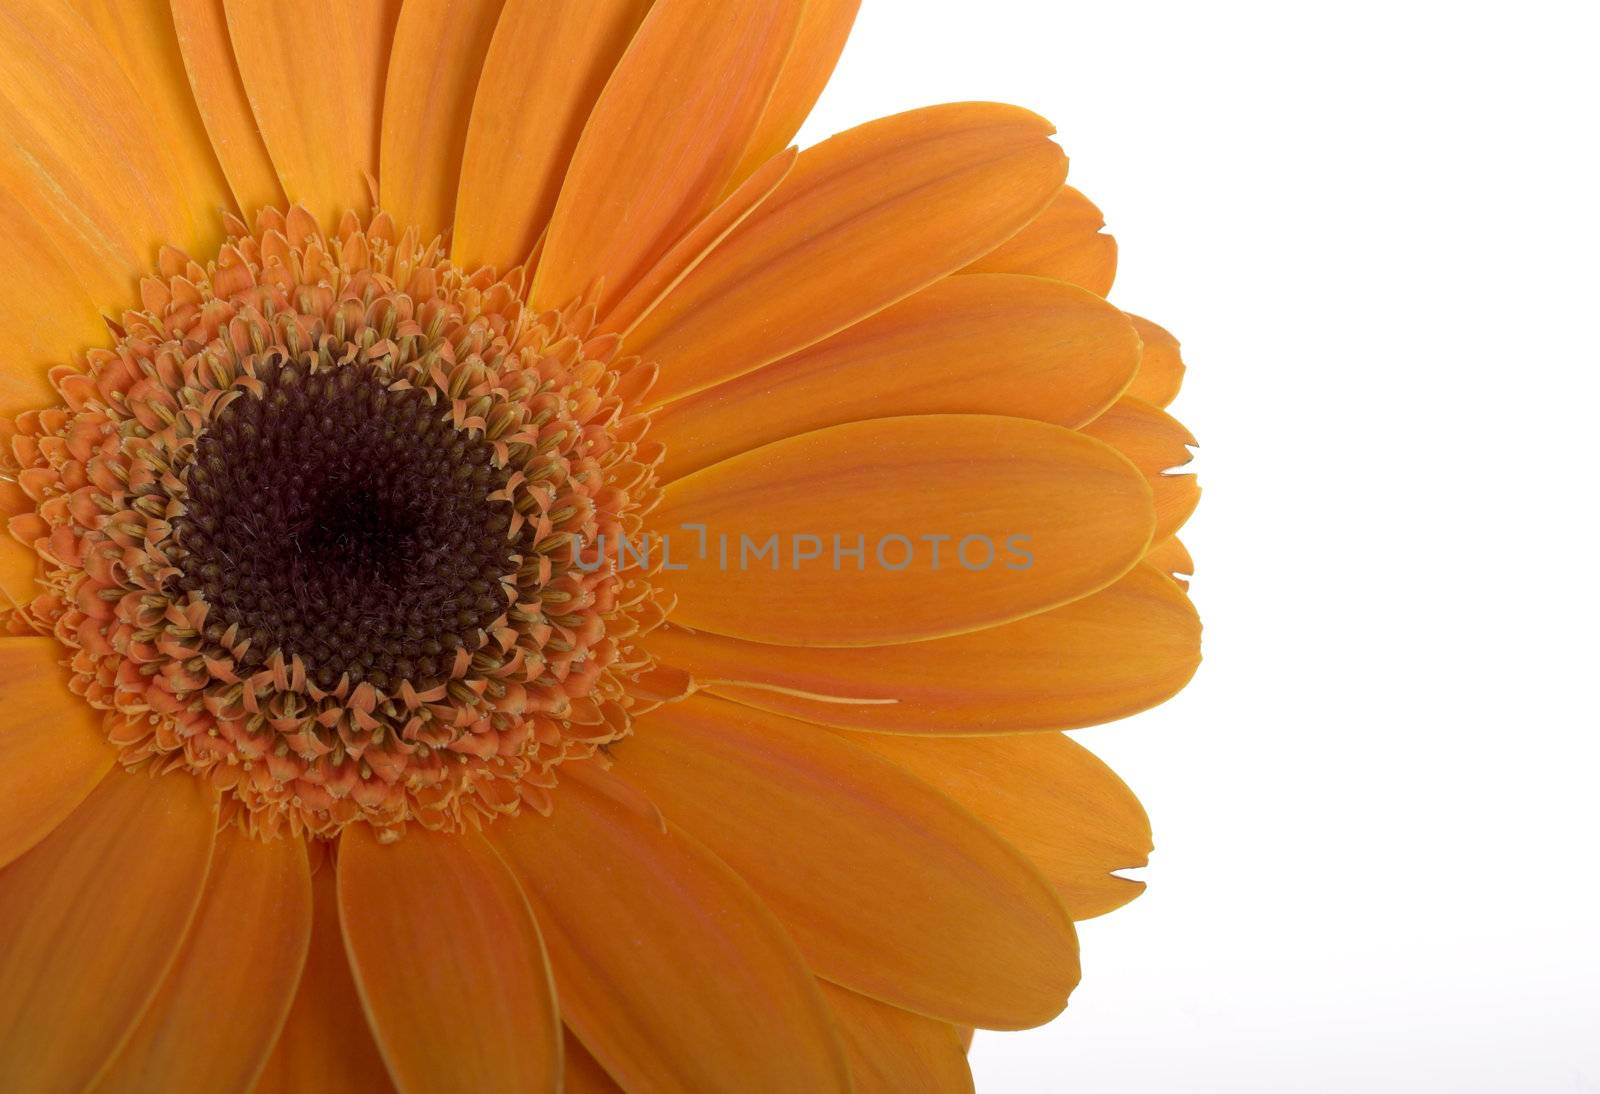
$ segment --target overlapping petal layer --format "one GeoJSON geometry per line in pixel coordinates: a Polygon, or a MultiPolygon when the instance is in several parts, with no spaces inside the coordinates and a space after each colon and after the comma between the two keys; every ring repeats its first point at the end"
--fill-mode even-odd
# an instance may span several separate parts
{"type": "Polygon", "coordinates": [[[668,625],[650,637],[650,648],[663,662],[683,669],[711,690],[744,703],[831,727],[913,734],[977,734],[1075,728],[1125,717],[1170,698],[1190,679],[1199,662],[1200,623],[1192,604],[1172,580],[1150,566],[1140,565],[1106,590],[1067,605],[997,627],[936,640],[859,649],[807,648],[755,643],[668,625]]]}
{"type": "Polygon", "coordinates": [[[216,831],[214,796],[198,781],[182,776],[157,777],[118,770],[107,775],[77,810],[32,850],[0,872],[0,1060],[0,1090],[72,1093],[86,1088],[112,1060],[150,1004],[181,949],[203,895],[216,831]]]}
{"type": "Polygon", "coordinates": [[[1077,946],[1070,920],[1047,882],[1023,856],[968,811],[896,766],[821,729],[713,699],[691,698],[642,718],[637,736],[615,748],[619,765],[673,818],[743,876],[782,920],[818,975],[887,1003],[952,1022],[1007,1029],[1035,1025],[1059,1013],[1078,977],[1077,946]]]}
{"type": "Polygon", "coordinates": [[[0,867],[4,867],[47,836],[80,805],[110,769],[115,755],[100,729],[102,716],[67,690],[56,644],[44,638],[0,638],[0,867]]]}
{"type": "Polygon", "coordinates": [[[550,818],[526,815],[496,824],[489,834],[526,892],[547,938],[564,1020],[613,1076],[627,1088],[691,1092],[708,1090],[819,1091],[848,1089],[844,1058],[813,978],[780,924],[736,874],[684,833],[661,829],[659,817],[632,810],[587,786],[592,775],[567,781],[550,818]]]}
{"type": "Polygon", "coordinates": [[[966,267],[965,273],[999,272],[1037,275],[1066,281],[1103,297],[1110,292],[1118,261],[1116,239],[1103,232],[1104,219],[1099,209],[1074,187],[1064,186],[1051,206],[1023,231],[987,255],[966,267]]]}
{"type": "Polygon", "coordinates": [[[547,1090],[557,1086],[561,1073],[561,1027],[543,945],[535,920],[515,879],[481,833],[464,832],[449,836],[415,828],[386,845],[363,825],[348,829],[339,842],[338,887],[340,922],[363,1006],[391,1076],[406,1094],[446,1091],[547,1090]]]}
{"type": "Polygon", "coordinates": [[[700,470],[667,486],[652,525],[675,546],[681,571],[662,574],[679,601],[672,619],[685,626],[756,641],[803,646],[877,646],[966,633],[1058,607],[1105,588],[1133,566],[1148,547],[1155,518],[1149,487],[1130,462],[1108,446],[1071,430],[1030,420],[983,415],[923,415],[850,423],[781,440],[700,470]]]}
{"type": "Polygon", "coordinates": [[[95,1089],[106,1094],[162,1094],[173,1091],[203,1091],[213,1094],[250,1092],[277,1039],[299,984],[311,932],[312,896],[305,843],[298,840],[259,841],[231,828],[219,834],[206,887],[195,922],[162,989],[95,1089]]]}
{"type": "Polygon", "coordinates": [[[651,434],[667,447],[663,473],[668,481],[771,441],[838,424],[882,417],[931,414],[989,414],[1033,419],[1076,428],[1103,412],[1132,379],[1139,366],[1139,338],[1125,315],[1088,292],[1058,281],[1014,274],[948,278],[807,350],[660,408],[651,434]]]}
{"type": "Polygon", "coordinates": [[[663,402],[735,377],[811,345],[896,302],[984,254],[1022,228],[1047,206],[1064,176],[1066,164],[1047,121],[1015,107],[976,103],[921,109],[858,127],[805,151],[778,191],[700,266],[629,336],[628,349],[660,361],[664,375],[653,396],[663,402]]]}

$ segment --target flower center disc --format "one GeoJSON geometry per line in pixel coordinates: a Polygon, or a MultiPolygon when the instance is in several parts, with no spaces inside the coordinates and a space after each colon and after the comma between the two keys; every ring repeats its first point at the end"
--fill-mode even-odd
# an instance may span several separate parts
{"type": "Polygon", "coordinates": [[[420,688],[439,682],[459,649],[473,654],[488,642],[488,630],[510,605],[518,559],[532,547],[528,525],[513,539],[506,469],[495,465],[490,443],[454,426],[418,389],[389,391],[372,368],[349,367],[304,376],[294,365],[278,363],[257,371],[264,390],[233,400],[199,439],[184,478],[188,509],[175,526],[181,589],[198,593],[212,608],[205,636],[218,643],[232,626],[250,644],[240,663],[259,669],[275,649],[302,661],[320,688],[332,690],[343,679],[384,689],[407,679],[420,688]]]}
{"type": "Polygon", "coordinates": [[[36,508],[11,519],[11,531],[38,552],[44,593],[7,615],[12,631],[50,631],[69,651],[72,689],[107,712],[106,730],[128,768],[187,769],[221,791],[224,816],[256,834],[333,834],[359,820],[395,837],[410,823],[447,830],[525,808],[547,810],[558,767],[626,734],[641,703],[658,701],[650,662],[633,640],[666,617],[648,574],[620,559],[588,572],[577,564],[580,544],[637,535],[659,491],[640,400],[654,371],[593,332],[592,308],[537,314],[525,307],[521,272],[464,271],[380,213],[367,226],[348,215],[331,239],[303,209],[261,212],[253,231],[234,219],[218,258],[203,266],[169,248],[142,289],[143,307],[122,316],[117,343],[51,375],[64,405],[0,423],[0,462],[36,508]]]}

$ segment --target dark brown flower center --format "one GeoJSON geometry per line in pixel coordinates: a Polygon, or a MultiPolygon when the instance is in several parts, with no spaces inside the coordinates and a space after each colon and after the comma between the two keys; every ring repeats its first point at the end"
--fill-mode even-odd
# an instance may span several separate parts
{"type": "Polygon", "coordinates": [[[504,498],[508,474],[495,464],[491,443],[454,427],[447,410],[419,389],[388,384],[367,365],[311,370],[304,363],[279,361],[259,370],[260,391],[235,397],[197,440],[193,460],[185,470],[186,508],[173,525],[178,545],[179,589],[201,593],[208,606],[206,637],[233,645],[249,639],[243,665],[263,665],[275,650],[302,661],[311,680],[328,690],[343,678],[389,690],[408,680],[420,688],[448,673],[457,650],[475,651],[487,641],[486,631],[509,607],[504,579],[517,572],[518,544],[511,539],[512,507],[504,498]]]}

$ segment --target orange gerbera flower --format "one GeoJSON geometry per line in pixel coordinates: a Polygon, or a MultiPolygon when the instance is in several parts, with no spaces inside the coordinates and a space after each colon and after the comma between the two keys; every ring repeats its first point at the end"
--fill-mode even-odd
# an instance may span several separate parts
{"type": "Polygon", "coordinates": [[[1174,535],[1196,503],[1185,430],[1164,413],[1183,372],[1172,337],[1106,302],[1117,251],[1038,116],[981,102],[930,108],[867,124],[798,154],[787,147],[841,52],[856,0],[6,0],[0,27],[0,505],[11,534],[0,543],[0,1089],[26,1091],[926,1090],[970,1087],[963,1046],[972,1029],[1035,1026],[1060,1012],[1079,976],[1073,921],[1115,909],[1142,889],[1113,871],[1145,862],[1150,832],[1139,804],[1107,768],[1056,731],[1124,717],[1175,694],[1198,664],[1199,624],[1176,574],[1190,565],[1174,535]]]}

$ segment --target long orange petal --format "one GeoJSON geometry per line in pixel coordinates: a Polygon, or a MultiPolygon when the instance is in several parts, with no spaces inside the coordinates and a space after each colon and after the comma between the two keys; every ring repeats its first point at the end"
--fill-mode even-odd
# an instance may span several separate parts
{"type": "Polygon", "coordinates": [[[399,2],[392,0],[224,0],[230,36],[251,107],[288,200],[305,206],[329,226],[348,210],[365,211],[372,201],[369,180],[378,177],[383,92],[399,2]]]}
{"type": "Polygon", "coordinates": [[[228,183],[245,216],[251,218],[262,207],[281,207],[284,202],[283,191],[248,100],[228,29],[224,0],[171,0],[172,20],[196,105],[228,183]]]}
{"type": "Polygon", "coordinates": [[[96,306],[53,241],[47,227],[15,202],[0,202],[0,270],[26,271],[26,275],[0,279],[0,418],[54,404],[58,396],[47,380],[49,368],[70,363],[78,352],[110,337],[96,306]]]}
{"type": "Polygon", "coordinates": [[[600,97],[577,146],[553,214],[532,294],[536,303],[560,308],[602,284],[601,311],[619,299],[675,242],[718,203],[757,125],[793,42],[805,0],[745,0],[734,6],[718,0],[657,0],[600,97]]]}
{"type": "Polygon", "coordinates": [[[201,251],[220,235],[219,201],[197,206],[175,158],[176,150],[163,145],[130,81],[78,13],[56,0],[10,0],[0,10],[0,186],[8,201],[40,221],[64,263],[99,307],[116,310],[136,302],[136,278],[153,265],[160,245],[166,243],[201,251]]]}
{"type": "Polygon", "coordinates": [[[625,335],[700,263],[704,258],[768,199],[793,168],[798,150],[791,148],[775,156],[752,174],[714,210],[676,243],[633,287],[600,322],[601,328],[625,335]]]}
{"type": "Polygon", "coordinates": [[[564,1049],[563,1094],[624,1094],[623,1090],[594,1058],[568,1027],[564,1036],[564,1049]]]}
{"type": "Polygon", "coordinates": [[[1129,902],[1146,888],[1142,882],[1114,876],[1113,871],[1146,865],[1152,846],[1150,824],[1143,807],[1121,779],[1089,751],[1059,733],[964,737],[918,738],[880,734],[852,734],[853,742],[901,766],[964,805],[1030,858],[1052,882],[1074,921],[1101,915],[1129,902]]]}
{"type": "Polygon", "coordinates": [[[814,980],[783,928],[742,880],[698,844],[571,778],[564,777],[549,818],[528,814],[495,822],[488,834],[522,884],[548,940],[563,1019],[624,1088],[681,1091],[730,1090],[802,1092],[849,1089],[845,1060],[814,980]]]}
{"type": "MultiPolygon", "coordinates": [[[[388,66],[383,107],[379,178],[381,206],[402,226],[417,228],[428,239],[451,228],[469,123],[484,64],[505,0],[410,0],[401,9],[388,66]]],[[[529,72],[524,56],[523,78],[535,77],[541,68],[529,72]]],[[[500,189],[519,190],[497,177],[500,189]]],[[[552,66],[544,70],[562,70],[565,66],[552,66]]]]}
{"type": "Polygon", "coordinates": [[[856,1094],[900,1094],[911,1091],[934,1091],[961,1094],[973,1091],[973,1082],[965,1051],[955,1027],[868,998],[831,984],[824,984],[824,993],[832,1008],[848,1054],[856,1094]]]}
{"type": "Polygon", "coordinates": [[[597,100],[651,5],[651,0],[507,0],[485,57],[458,166],[459,192],[455,205],[453,257],[467,267],[486,264],[505,269],[525,263],[550,218],[576,146],[597,100]]]}
{"type": "Polygon", "coordinates": [[[1166,407],[1175,399],[1180,390],[1186,369],[1182,359],[1178,340],[1167,330],[1139,316],[1129,315],[1144,344],[1140,369],[1126,394],[1160,407],[1166,407]]]}
{"type": "Polygon", "coordinates": [[[220,244],[223,234],[220,214],[224,208],[234,212],[232,195],[190,88],[177,35],[170,0],[72,0],[98,39],[115,57],[137,93],[156,136],[164,147],[171,149],[181,185],[188,196],[185,204],[205,217],[196,227],[210,243],[220,244]]]}
{"type": "Polygon", "coordinates": [[[472,830],[450,835],[414,828],[386,847],[364,826],[353,826],[341,836],[338,865],[338,894],[341,924],[355,977],[378,1043],[398,1087],[410,1094],[438,1091],[553,1091],[559,1087],[561,1072],[561,1026],[539,930],[515,879],[482,835],[472,830]]]}
{"type": "Polygon", "coordinates": [[[1047,279],[1006,274],[948,278],[799,354],[660,408],[654,417],[651,436],[666,446],[662,475],[669,480],[768,442],[841,423],[891,416],[954,413],[1008,415],[1076,428],[1107,409],[1138,369],[1140,341],[1124,314],[1088,291],[1047,279]]]}
{"type": "Polygon", "coordinates": [[[381,1094],[394,1088],[374,1040],[351,972],[340,926],[333,864],[325,863],[312,875],[312,918],[309,944],[303,972],[284,1026],[255,1090],[255,1094],[301,1094],[313,1090],[321,1094],[381,1094]]]}
{"type": "Polygon", "coordinates": [[[614,747],[619,772],[644,788],[665,812],[741,874],[782,920],[817,974],[885,1002],[947,1021],[1008,1029],[1040,1024],[1060,1011],[1078,978],[1077,945],[1072,925],[1049,884],[1024,857],[966,810],[896,766],[817,728],[714,699],[691,698],[640,718],[636,735],[614,747]]]}
{"type": "Polygon", "coordinates": [[[679,600],[673,620],[687,627],[782,645],[870,646],[921,640],[980,629],[1059,606],[1108,586],[1136,563],[1148,547],[1154,517],[1149,486],[1135,468],[1111,448],[1067,429],[1023,419],[973,415],[928,415],[849,423],[782,440],[696,472],[669,485],[653,521],[685,570],[662,575],[679,600]],[[689,559],[703,526],[707,557],[689,559]],[[771,546],[764,559],[744,553],[771,546]]]}
{"type": "Polygon", "coordinates": [[[172,1091],[250,1092],[283,1026],[304,964],[311,930],[312,900],[305,844],[299,839],[256,840],[232,827],[219,834],[207,887],[195,920],[172,972],[132,1036],[95,1088],[108,1094],[165,1094],[172,1091]]]}
{"type": "Polygon", "coordinates": [[[1146,562],[1171,577],[1178,586],[1184,589],[1189,587],[1188,577],[1194,574],[1194,561],[1184,544],[1176,537],[1172,537],[1151,548],[1146,557],[1146,562]]]}
{"type": "Polygon", "coordinates": [[[910,112],[858,127],[802,152],[792,173],[776,193],[674,291],[628,338],[627,349],[661,362],[664,376],[653,397],[664,402],[734,377],[805,348],[902,299],[993,249],[1043,211],[1065,174],[1065,155],[1048,139],[1054,130],[1046,121],[1018,108],[989,104],[958,104],[910,112]]]}
{"type": "Polygon", "coordinates": [[[107,775],[81,806],[45,839],[0,874],[0,1070],[0,1088],[9,1091],[79,1091],[90,1084],[132,1032],[182,947],[205,886],[216,827],[214,798],[198,780],[182,775],[154,777],[117,770],[107,775]]]}
{"type": "Polygon", "coordinates": [[[661,662],[684,670],[709,689],[740,702],[823,725],[897,733],[966,735],[1077,728],[1125,717],[1165,701],[1184,687],[1199,665],[1201,626],[1193,605],[1174,582],[1151,566],[1139,565],[1109,588],[1079,601],[1002,626],[932,641],[858,649],[805,648],[759,644],[668,626],[651,633],[645,645],[661,662]]]}
{"type": "Polygon", "coordinates": [[[1194,459],[1189,447],[1198,443],[1181,423],[1153,405],[1130,396],[1121,399],[1093,422],[1083,428],[1083,433],[1114,447],[1145,474],[1153,489],[1156,517],[1152,543],[1163,542],[1181,528],[1198,506],[1201,493],[1196,475],[1172,473],[1194,459]]]}
{"type": "Polygon", "coordinates": [[[755,133],[748,145],[735,178],[745,179],[788,145],[799,131],[823,91],[837,64],[859,11],[861,0],[807,0],[792,48],[755,133]]]}
{"type": "Polygon", "coordinates": [[[102,714],[70,692],[60,663],[64,651],[50,638],[8,638],[0,640],[0,868],[11,862],[47,836],[79,806],[110,769],[116,752],[101,733],[102,714]]]}
{"type": "Polygon", "coordinates": [[[1082,193],[1066,185],[1048,210],[1006,243],[966,268],[963,273],[1011,273],[1036,275],[1066,281],[1103,297],[1109,293],[1115,276],[1118,252],[1115,238],[1103,232],[1104,216],[1082,193]]]}

